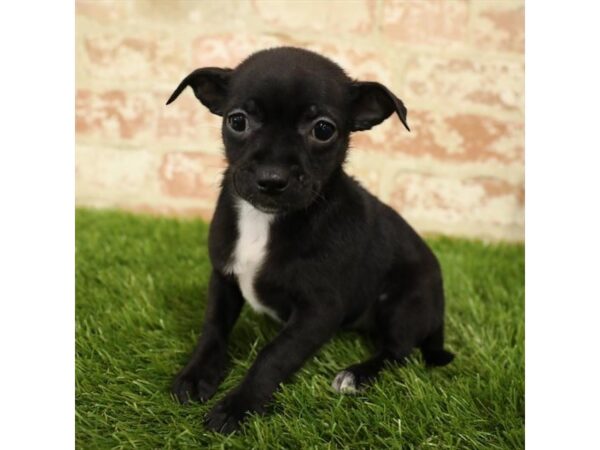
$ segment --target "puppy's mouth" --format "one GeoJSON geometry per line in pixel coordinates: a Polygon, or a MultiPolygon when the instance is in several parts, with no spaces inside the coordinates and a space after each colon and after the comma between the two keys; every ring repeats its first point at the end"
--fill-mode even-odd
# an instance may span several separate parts
{"type": "Polygon", "coordinates": [[[255,208],[260,211],[264,213],[271,214],[281,214],[293,209],[290,204],[273,199],[257,194],[244,195],[237,189],[235,189],[237,196],[238,196],[249,203],[255,208]]]}
{"type": "Polygon", "coordinates": [[[266,194],[256,189],[252,180],[248,179],[243,175],[241,177],[235,172],[231,178],[233,190],[237,196],[249,203],[259,211],[270,214],[282,214],[307,207],[314,199],[314,189],[300,189],[296,187],[277,194],[266,194]]]}
{"type": "Polygon", "coordinates": [[[254,207],[260,211],[264,213],[271,214],[276,214],[281,212],[283,211],[279,208],[276,208],[266,207],[259,204],[253,204],[254,207]]]}

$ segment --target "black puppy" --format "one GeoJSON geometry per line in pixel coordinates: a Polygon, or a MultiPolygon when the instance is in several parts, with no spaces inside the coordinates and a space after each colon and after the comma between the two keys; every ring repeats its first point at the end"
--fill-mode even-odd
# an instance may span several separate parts
{"type": "Polygon", "coordinates": [[[261,412],[280,383],[287,379],[342,326],[362,330],[375,337],[377,351],[370,359],[339,372],[331,384],[336,391],[351,392],[373,380],[386,361],[402,363],[415,346],[420,348],[427,365],[446,365],[454,356],[443,349],[444,297],[440,265],[427,245],[397,213],[368,192],[342,170],[352,132],[370,129],[396,112],[407,130],[406,109],[402,102],[380,83],[352,81],[334,62],[306,50],[286,47],[261,51],[250,56],[235,69],[201,68],[186,76],[166,103],[174,101],[188,85],[211,112],[223,117],[222,133],[228,165],[210,231],[209,250],[213,267],[202,335],[190,360],[173,382],[172,391],[181,403],[192,399],[205,401],[213,395],[225,374],[228,336],[236,321],[245,299],[255,311],[265,313],[284,324],[278,336],[262,350],[240,385],[224,397],[206,416],[206,427],[226,433],[235,429],[248,412],[261,412]]]}

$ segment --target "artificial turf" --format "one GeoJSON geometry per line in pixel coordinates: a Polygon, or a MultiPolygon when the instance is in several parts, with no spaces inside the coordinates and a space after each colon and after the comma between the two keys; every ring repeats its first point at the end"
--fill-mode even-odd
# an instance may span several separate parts
{"type": "Polygon", "coordinates": [[[425,369],[416,353],[406,367],[389,367],[369,390],[354,396],[342,396],[329,389],[336,372],[369,356],[370,347],[358,334],[342,332],[312,358],[291,382],[282,386],[267,416],[252,416],[239,433],[225,436],[203,430],[202,417],[220,396],[239,382],[262,346],[275,336],[279,326],[245,307],[230,339],[231,371],[214,398],[206,404],[179,405],[172,400],[168,389],[174,373],[186,362],[200,330],[210,268],[206,245],[208,226],[200,221],[159,218],[107,211],[78,210],[76,214],[76,444],[81,449],[125,448],[233,448],[244,449],[397,448],[500,449],[524,447],[524,248],[515,244],[491,244],[445,238],[427,239],[442,263],[447,301],[447,347],[457,355],[455,361],[445,368],[425,369]]]}

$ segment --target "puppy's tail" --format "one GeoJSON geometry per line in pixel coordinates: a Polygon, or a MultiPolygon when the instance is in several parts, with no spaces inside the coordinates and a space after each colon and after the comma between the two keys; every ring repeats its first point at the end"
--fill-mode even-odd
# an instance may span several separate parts
{"type": "Polygon", "coordinates": [[[454,358],[454,354],[448,351],[441,349],[443,350],[428,351],[422,350],[423,357],[427,366],[432,367],[437,367],[444,366],[452,362],[454,358]]]}
{"type": "Polygon", "coordinates": [[[442,324],[424,340],[420,346],[421,351],[426,364],[429,367],[436,367],[445,366],[454,360],[454,354],[448,351],[443,349],[443,324],[442,324]]]}

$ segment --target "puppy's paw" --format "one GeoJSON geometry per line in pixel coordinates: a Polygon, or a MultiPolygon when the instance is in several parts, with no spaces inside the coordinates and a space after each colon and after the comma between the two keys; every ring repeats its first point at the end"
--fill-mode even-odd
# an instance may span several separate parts
{"type": "Polygon", "coordinates": [[[344,394],[354,394],[358,392],[358,385],[356,377],[353,373],[347,370],[343,370],[336,375],[331,385],[334,391],[344,394]]]}
{"type": "Polygon", "coordinates": [[[219,383],[218,378],[212,377],[212,379],[205,374],[184,370],[177,375],[172,384],[171,391],[178,402],[185,404],[193,400],[196,401],[204,402],[211,398],[217,390],[219,383]]]}
{"type": "Polygon", "coordinates": [[[237,390],[230,393],[213,407],[213,409],[205,416],[204,424],[207,429],[225,434],[229,434],[239,429],[241,423],[248,414],[255,412],[260,413],[264,412],[264,405],[252,397],[247,395],[241,391],[237,390]]]}

